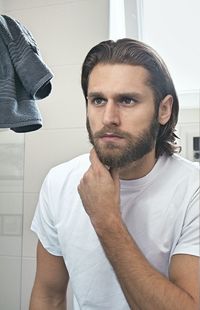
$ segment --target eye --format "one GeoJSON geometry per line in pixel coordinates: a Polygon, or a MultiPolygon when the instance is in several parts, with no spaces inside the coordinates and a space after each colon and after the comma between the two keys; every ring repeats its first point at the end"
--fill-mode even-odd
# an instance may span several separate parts
{"type": "Polygon", "coordinates": [[[97,106],[101,106],[105,104],[106,102],[106,100],[105,99],[100,97],[95,97],[97,98],[93,98],[91,101],[93,105],[97,106]]]}
{"type": "Polygon", "coordinates": [[[133,105],[137,102],[134,98],[130,97],[123,97],[121,98],[120,99],[120,105],[128,106],[132,106],[133,105]]]}

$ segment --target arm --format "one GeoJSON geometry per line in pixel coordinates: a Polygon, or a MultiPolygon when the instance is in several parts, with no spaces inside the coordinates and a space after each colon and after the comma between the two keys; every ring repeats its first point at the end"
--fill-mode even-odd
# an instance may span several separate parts
{"type": "Polygon", "coordinates": [[[42,245],[39,240],[37,248],[37,267],[35,280],[31,296],[30,305],[30,310],[50,310],[48,309],[66,310],[66,292],[69,278],[68,273],[66,268],[62,257],[52,255],[46,251],[42,245]]]}
{"type": "Polygon", "coordinates": [[[131,309],[155,310],[199,310],[199,258],[188,255],[175,255],[172,259],[169,272],[170,276],[169,280],[153,268],[141,252],[127,230],[121,218],[119,207],[119,178],[116,171],[111,173],[100,163],[95,153],[96,152],[92,152],[91,157],[91,166],[81,181],[78,189],[85,209],[89,216],[96,232],[107,256],[115,272],[128,303],[131,309]]]}
{"type": "Polygon", "coordinates": [[[137,305],[136,309],[149,310],[153,309],[162,310],[183,310],[198,310],[200,305],[199,300],[199,259],[200,258],[188,255],[176,255],[172,257],[169,273],[170,273],[170,281],[154,269],[145,258],[138,248],[136,244],[121,222],[112,225],[112,230],[104,228],[103,233],[100,228],[98,231],[98,235],[106,254],[114,269],[125,296],[132,310],[136,304],[137,305]]]}

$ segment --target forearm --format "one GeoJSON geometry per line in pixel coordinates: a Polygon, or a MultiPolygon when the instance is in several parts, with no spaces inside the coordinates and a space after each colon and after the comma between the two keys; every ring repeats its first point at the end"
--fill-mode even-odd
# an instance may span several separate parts
{"type": "Polygon", "coordinates": [[[136,309],[149,310],[183,310],[181,309],[190,310],[196,310],[198,307],[190,295],[186,292],[174,284],[154,269],[145,258],[128,232],[126,228],[120,220],[114,220],[110,226],[105,228],[96,229],[98,236],[106,254],[115,272],[128,303],[131,309],[135,309],[135,305],[137,305],[136,309]]]}
{"type": "Polygon", "coordinates": [[[41,290],[37,289],[38,288],[33,288],[32,294],[31,297],[29,310],[50,310],[48,309],[55,310],[65,310],[67,309],[66,304],[66,297],[64,297],[52,296],[51,294],[47,294],[41,290]]]}

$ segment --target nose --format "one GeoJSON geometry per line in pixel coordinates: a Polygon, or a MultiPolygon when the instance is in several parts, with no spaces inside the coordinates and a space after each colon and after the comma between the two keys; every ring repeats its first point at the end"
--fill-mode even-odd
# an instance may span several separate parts
{"type": "Polygon", "coordinates": [[[120,118],[119,107],[114,102],[108,101],[104,108],[103,119],[103,125],[106,126],[119,126],[120,124],[120,118]]]}

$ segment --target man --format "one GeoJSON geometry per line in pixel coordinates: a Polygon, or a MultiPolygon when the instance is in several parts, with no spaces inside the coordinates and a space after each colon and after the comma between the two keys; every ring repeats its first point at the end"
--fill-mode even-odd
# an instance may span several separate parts
{"type": "Polygon", "coordinates": [[[123,39],[116,42],[106,41],[99,44],[90,50],[83,64],[82,73],[82,86],[87,108],[87,126],[90,140],[94,147],[89,155],[85,154],[52,169],[43,183],[37,208],[32,225],[32,230],[36,232],[39,239],[37,251],[37,273],[32,293],[30,310],[66,309],[66,291],[69,277],[71,282],[74,296],[74,309],[96,309],[123,310],[127,309],[158,310],[199,310],[199,206],[198,202],[199,186],[199,170],[194,164],[173,153],[179,150],[175,143],[175,127],[178,115],[178,101],[172,80],[165,65],[155,51],[140,41],[123,39]]]}

